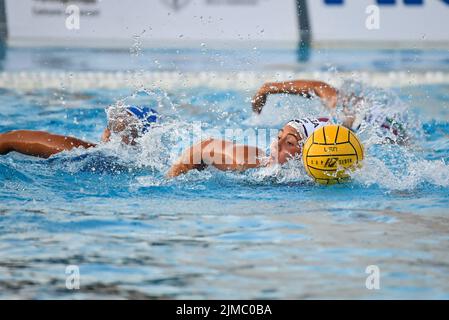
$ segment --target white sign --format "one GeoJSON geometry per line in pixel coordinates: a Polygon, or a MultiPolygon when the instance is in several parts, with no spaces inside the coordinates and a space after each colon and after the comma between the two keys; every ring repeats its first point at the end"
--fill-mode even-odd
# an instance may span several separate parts
{"type": "Polygon", "coordinates": [[[343,41],[368,43],[374,41],[397,42],[449,42],[449,0],[429,0],[415,1],[415,4],[410,4],[410,1],[398,0],[393,1],[389,4],[381,4],[386,1],[368,0],[351,0],[335,1],[314,0],[308,1],[309,17],[313,40],[320,42],[330,42],[337,43],[343,41]]]}
{"type": "Polygon", "coordinates": [[[131,46],[134,37],[139,36],[142,45],[163,47],[163,46],[188,44],[199,45],[202,41],[208,45],[218,41],[223,45],[239,43],[245,45],[249,42],[275,42],[282,45],[297,46],[299,36],[296,0],[134,0],[130,1],[116,0],[75,0],[71,1],[55,0],[6,0],[7,23],[10,44],[47,44],[111,46],[131,46]],[[73,8],[79,7],[79,12],[73,8]]]}

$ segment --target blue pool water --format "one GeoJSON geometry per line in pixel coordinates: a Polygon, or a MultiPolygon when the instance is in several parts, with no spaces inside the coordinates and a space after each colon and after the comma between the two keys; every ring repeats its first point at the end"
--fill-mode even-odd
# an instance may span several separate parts
{"type": "MultiPolygon", "coordinates": [[[[106,123],[105,107],[120,100],[153,105],[162,114],[166,125],[144,137],[140,149],[131,149],[112,143],[95,149],[66,152],[45,160],[12,153],[0,158],[0,298],[220,298],[224,299],[271,298],[382,298],[428,298],[449,299],[449,257],[447,251],[449,244],[449,84],[439,84],[371,89],[366,92],[382,101],[385,96],[398,97],[406,107],[414,141],[408,146],[381,144],[370,130],[359,134],[368,152],[364,167],[347,185],[316,186],[299,167],[254,170],[244,173],[227,173],[210,169],[170,180],[163,176],[179,150],[189,144],[188,131],[191,122],[202,121],[205,132],[223,132],[228,128],[278,128],[284,119],[276,117],[282,109],[285,118],[326,112],[319,105],[296,97],[282,97],[270,100],[262,117],[252,116],[249,101],[253,91],[207,87],[181,87],[169,91],[98,88],[67,90],[63,88],[0,89],[0,132],[16,129],[35,129],[70,135],[97,142],[106,123]],[[66,289],[67,265],[79,265],[81,278],[80,290],[66,289]],[[381,273],[379,290],[368,290],[365,285],[368,265],[377,265],[381,273]]],[[[2,64],[4,73],[24,71],[18,58],[29,62],[26,71],[67,70],[83,71],[132,69],[135,64],[128,53],[90,52],[79,54],[55,50],[14,50],[6,51],[2,64]]],[[[448,52],[406,52],[393,55],[380,52],[364,52],[358,64],[342,58],[342,51],[323,54],[316,52],[307,70],[320,70],[335,59],[338,68],[345,70],[385,71],[406,70],[416,62],[415,72],[430,69],[448,70],[448,52]]],[[[198,71],[202,68],[220,70],[213,59],[215,52],[191,52],[190,63],[177,63],[175,72],[198,71]]],[[[294,52],[262,52],[257,57],[274,57],[269,68],[276,68],[277,60],[286,62],[283,68],[303,68],[304,63],[296,64],[294,52]]],[[[139,59],[171,61],[174,52],[152,51],[142,54],[139,59]]],[[[261,71],[267,64],[255,62],[254,53],[245,53],[253,71],[261,71]]],[[[219,54],[235,62],[236,56],[228,52],[219,54]]],[[[396,102],[385,102],[385,108],[397,108],[396,102]]],[[[172,71],[167,63],[161,69],[172,71]]]]}

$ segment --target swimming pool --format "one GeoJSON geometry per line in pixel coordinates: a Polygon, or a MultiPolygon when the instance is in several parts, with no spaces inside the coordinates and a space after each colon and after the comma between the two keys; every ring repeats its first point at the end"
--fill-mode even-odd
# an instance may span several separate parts
{"type": "Polygon", "coordinates": [[[341,50],[313,51],[309,63],[296,63],[296,52],[286,50],[219,51],[202,49],[192,51],[172,50],[150,50],[131,55],[125,51],[34,49],[10,49],[2,54],[0,109],[0,132],[21,128],[45,130],[97,142],[106,123],[104,108],[120,99],[155,106],[166,118],[167,125],[145,138],[142,150],[130,150],[117,145],[103,146],[95,150],[62,153],[47,160],[33,158],[13,153],[0,157],[0,298],[193,298],[245,299],[260,298],[364,298],[435,298],[448,299],[449,191],[449,107],[448,51],[349,51],[341,50]],[[205,132],[222,132],[228,128],[277,128],[288,117],[304,114],[296,106],[308,106],[307,114],[322,114],[319,105],[291,97],[280,97],[269,102],[266,112],[260,118],[252,115],[249,100],[262,79],[296,77],[307,77],[361,80],[386,87],[385,91],[371,91],[381,99],[385,93],[401,97],[416,128],[415,143],[408,147],[376,144],[369,132],[361,135],[367,151],[367,163],[349,184],[326,187],[316,185],[298,168],[228,173],[210,169],[167,181],[163,176],[174,156],[169,148],[188,146],[188,127],[193,122],[202,122],[205,132]],[[69,265],[79,265],[81,279],[80,290],[67,290],[65,269],[69,265]],[[379,290],[367,290],[365,267],[377,265],[381,273],[379,290]],[[281,108],[286,115],[279,118],[281,108]]]}

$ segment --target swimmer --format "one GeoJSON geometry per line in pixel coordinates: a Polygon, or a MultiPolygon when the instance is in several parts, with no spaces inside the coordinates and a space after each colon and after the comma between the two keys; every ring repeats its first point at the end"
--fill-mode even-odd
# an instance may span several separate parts
{"type": "MultiPolygon", "coordinates": [[[[292,159],[300,157],[303,144],[314,131],[333,122],[325,116],[318,118],[308,118],[296,119],[289,122],[279,131],[278,140],[271,145],[269,157],[262,150],[252,146],[235,144],[234,142],[211,138],[200,142],[186,150],[170,169],[167,174],[168,177],[175,177],[194,169],[201,170],[209,166],[213,166],[221,170],[241,171],[249,169],[272,165],[276,163],[283,164],[292,159]]],[[[404,129],[393,117],[386,117],[376,107],[364,112],[358,109],[367,102],[364,98],[353,95],[344,95],[335,88],[324,82],[318,81],[297,80],[291,81],[265,84],[259,89],[252,101],[253,111],[260,115],[268,97],[272,94],[292,94],[301,95],[308,98],[315,96],[319,97],[326,107],[331,110],[335,110],[339,102],[343,107],[343,118],[340,124],[356,132],[361,126],[363,121],[376,125],[382,130],[390,132],[397,137],[396,142],[405,143],[407,139],[404,129]]]]}
{"type": "MultiPolygon", "coordinates": [[[[81,147],[86,149],[96,147],[97,144],[81,140],[73,137],[54,134],[42,131],[22,130],[16,130],[0,134],[0,156],[14,151],[24,154],[43,158],[47,158],[55,154],[81,147]]],[[[132,145],[136,145],[136,139],[145,134],[158,119],[157,112],[147,107],[127,106],[125,107],[111,107],[108,111],[108,124],[102,134],[101,141],[105,143],[110,141],[112,135],[116,135],[120,137],[122,143],[132,145]]]]}
{"type": "MultiPolygon", "coordinates": [[[[372,104],[368,99],[352,94],[347,94],[322,81],[296,80],[291,81],[266,83],[260,88],[252,100],[252,107],[254,112],[258,114],[261,113],[269,95],[276,94],[291,94],[300,95],[307,98],[318,97],[330,111],[335,111],[338,106],[342,106],[342,114],[339,118],[340,124],[355,132],[361,128],[362,124],[368,124],[380,129],[382,134],[386,134],[390,133],[394,138],[394,142],[401,144],[405,144],[408,139],[400,112],[396,110],[387,115],[381,106],[372,104]]],[[[388,142],[392,142],[390,138],[388,142]]]]}
{"type": "Polygon", "coordinates": [[[188,172],[192,170],[203,170],[209,165],[224,171],[243,171],[249,169],[270,166],[276,164],[283,164],[290,160],[300,156],[303,144],[314,131],[330,123],[329,118],[322,118],[309,118],[295,119],[290,121],[279,131],[277,140],[270,146],[270,156],[267,156],[264,151],[256,147],[245,145],[240,145],[233,142],[224,140],[211,138],[200,142],[185,150],[181,156],[168,171],[167,176],[172,178],[188,172]]]}

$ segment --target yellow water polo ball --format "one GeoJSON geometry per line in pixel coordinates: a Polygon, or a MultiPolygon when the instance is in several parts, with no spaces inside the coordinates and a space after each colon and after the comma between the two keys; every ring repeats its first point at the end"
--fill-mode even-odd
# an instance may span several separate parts
{"type": "Polygon", "coordinates": [[[361,166],[361,162],[364,158],[364,153],[363,146],[357,137],[351,130],[339,125],[326,125],[316,130],[306,141],[303,147],[303,162],[307,173],[319,183],[324,184],[331,184],[343,182],[349,180],[349,171],[354,170],[361,166]]]}

